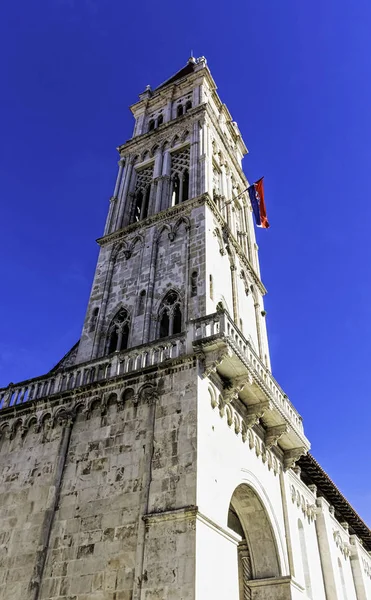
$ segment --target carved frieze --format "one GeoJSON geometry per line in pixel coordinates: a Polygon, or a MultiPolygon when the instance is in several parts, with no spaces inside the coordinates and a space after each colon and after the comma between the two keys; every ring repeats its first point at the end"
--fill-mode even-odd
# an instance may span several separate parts
{"type": "Polygon", "coordinates": [[[344,541],[342,536],[339,530],[333,530],[333,537],[337,547],[338,547],[340,551],[344,556],[344,558],[348,558],[351,554],[352,550],[350,545],[344,541]]]}
{"type": "Polygon", "coordinates": [[[315,504],[310,504],[294,485],[291,485],[291,496],[292,502],[296,504],[297,507],[300,508],[303,513],[308,519],[311,522],[316,519],[316,514],[317,508],[315,504]]]}

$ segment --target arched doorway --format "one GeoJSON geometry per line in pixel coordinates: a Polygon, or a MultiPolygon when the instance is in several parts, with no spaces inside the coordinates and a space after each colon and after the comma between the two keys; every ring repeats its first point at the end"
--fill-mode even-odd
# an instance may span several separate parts
{"type": "Polygon", "coordinates": [[[252,596],[248,582],[251,580],[281,577],[281,570],[275,537],[268,514],[261,500],[255,491],[246,484],[241,484],[235,490],[230,501],[228,517],[228,527],[242,538],[238,546],[237,554],[239,578],[240,600],[249,600],[252,596]]]}

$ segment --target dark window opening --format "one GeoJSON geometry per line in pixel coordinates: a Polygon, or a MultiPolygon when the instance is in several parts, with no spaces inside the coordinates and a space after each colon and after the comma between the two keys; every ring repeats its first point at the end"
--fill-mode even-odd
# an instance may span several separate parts
{"type": "Polygon", "coordinates": [[[124,309],[120,309],[114,318],[111,324],[109,331],[106,350],[109,355],[113,352],[120,351],[127,349],[128,345],[130,329],[130,322],[128,312],[124,309]]]}
{"type": "Polygon", "coordinates": [[[180,105],[178,105],[177,110],[177,117],[179,117],[183,115],[183,107],[180,103],[180,105]]]}
{"type": "Polygon", "coordinates": [[[167,337],[169,334],[169,328],[170,322],[168,313],[165,309],[161,317],[160,326],[160,338],[167,337]]]}
{"type": "Polygon", "coordinates": [[[155,122],[154,119],[149,120],[148,131],[150,131],[154,130],[155,126],[155,122]]]}
{"type": "Polygon", "coordinates": [[[90,328],[90,332],[92,332],[95,330],[97,322],[99,312],[99,308],[95,307],[97,308],[94,308],[91,319],[90,328]]]}
{"type": "Polygon", "coordinates": [[[144,202],[143,205],[142,210],[141,219],[145,219],[148,215],[149,204],[150,194],[150,190],[151,190],[150,186],[148,186],[145,192],[144,202]]]}
{"type": "Polygon", "coordinates": [[[182,321],[180,308],[178,304],[177,304],[174,309],[173,316],[173,329],[172,334],[177,334],[181,332],[182,330],[182,321]]]}
{"type": "Polygon", "coordinates": [[[157,126],[160,126],[163,122],[163,116],[161,113],[158,117],[157,122],[157,126]]]}
{"type": "Polygon", "coordinates": [[[183,180],[182,197],[181,201],[183,202],[189,199],[189,174],[188,170],[185,170],[183,176],[183,180]]]}
{"type": "Polygon", "coordinates": [[[112,354],[111,353],[116,351],[117,347],[118,339],[118,334],[116,329],[113,329],[110,336],[109,343],[108,354],[112,354]]]}
{"type": "Polygon", "coordinates": [[[121,331],[121,336],[119,331],[119,340],[121,337],[120,343],[120,347],[117,349],[121,351],[127,349],[128,345],[129,331],[129,327],[128,323],[125,323],[121,331]]]}
{"type": "Polygon", "coordinates": [[[139,297],[138,310],[137,314],[141,316],[144,312],[145,299],[146,295],[146,291],[144,290],[143,289],[140,293],[139,297]]]}
{"type": "Polygon", "coordinates": [[[164,299],[160,308],[159,337],[161,338],[177,334],[182,331],[182,315],[180,305],[180,299],[178,294],[174,291],[170,291],[164,299]]]}
{"type": "Polygon", "coordinates": [[[185,112],[186,112],[192,108],[192,103],[191,101],[187,101],[185,107],[185,112]]]}
{"type": "Polygon", "coordinates": [[[197,271],[195,271],[192,273],[191,280],[191,297],[197,296],[197,280],[198,276],[197,271]]]}

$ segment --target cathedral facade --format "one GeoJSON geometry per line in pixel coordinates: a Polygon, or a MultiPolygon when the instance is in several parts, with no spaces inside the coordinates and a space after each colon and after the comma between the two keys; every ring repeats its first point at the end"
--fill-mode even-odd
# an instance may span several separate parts
{"type": "Polygon", "coordinates": [[[47,374],[0,389],[0,600],[371,600],[371,532],[313,457],[300,415],[272,375],[263,301],[266,290],[261,280],[257,247],[242,160],[247,151],[239,130],[219,96],[204,57],[189,60],[185,67],[156,89],[147,88],[131,108],[135,122],[133,137],[118,148],[120,158],[117,178],[108,213],[81,338],[71,351],[47,374]]]}

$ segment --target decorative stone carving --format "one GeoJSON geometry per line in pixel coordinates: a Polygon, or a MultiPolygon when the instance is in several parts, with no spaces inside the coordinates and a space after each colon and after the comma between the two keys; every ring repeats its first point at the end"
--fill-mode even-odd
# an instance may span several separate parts
{"type": "Polygon", "coordinates": [[[317,508],[315,504],[310,504],[306,499],[305,501],[304,495],[300,493],[298,489],[296,489],[294,485],[291,485],[291,498],[293,503],[296,503],[297,507],[300,508],[303,513],[310,521],[314,521],[316,518],[317,508]]]}
{"type": "Polygon", "coordinates": [[[300,447],[289,450],[286,450],[284,454],[284,469],[287,470],[293,467],[299,458],[307,454],[307,449],[303,447],[300,447]]]}
{"type": "Polygon", "coordinates": [[[258,403],[251,406],[247,407],[247,416],[246,421],[249,428],[253,427],[256,424],[258,424],[259,420],[265,413],[267,411],[272,409],[272,404],[268,401],[258,403]]]}
{"type": "Polygon", "coordinates": [[[273,426],[267,428],[266,432],[265,441],[267,448],[270,448],[277,445],[278,441],[283,435],[289,431],[289,427],[286,423],[282,425],[273,426]]]}
{"type": "Polygon", "coordinates": [[[364,571],[367,577],[369,577],[371,580],[371,563],[369,563],[363,556],[362,558],[362,562],[364,571]]]}
{"type": "Polygon", "coordinates": [[[345,559],[349,557],[350,556],[352,551],[350,545],[346,543],[343,539],[341,534],[338,530],[334,530],[333,533],[333,537],[336,544],[336,545],[344,556],[345,559]]]}

